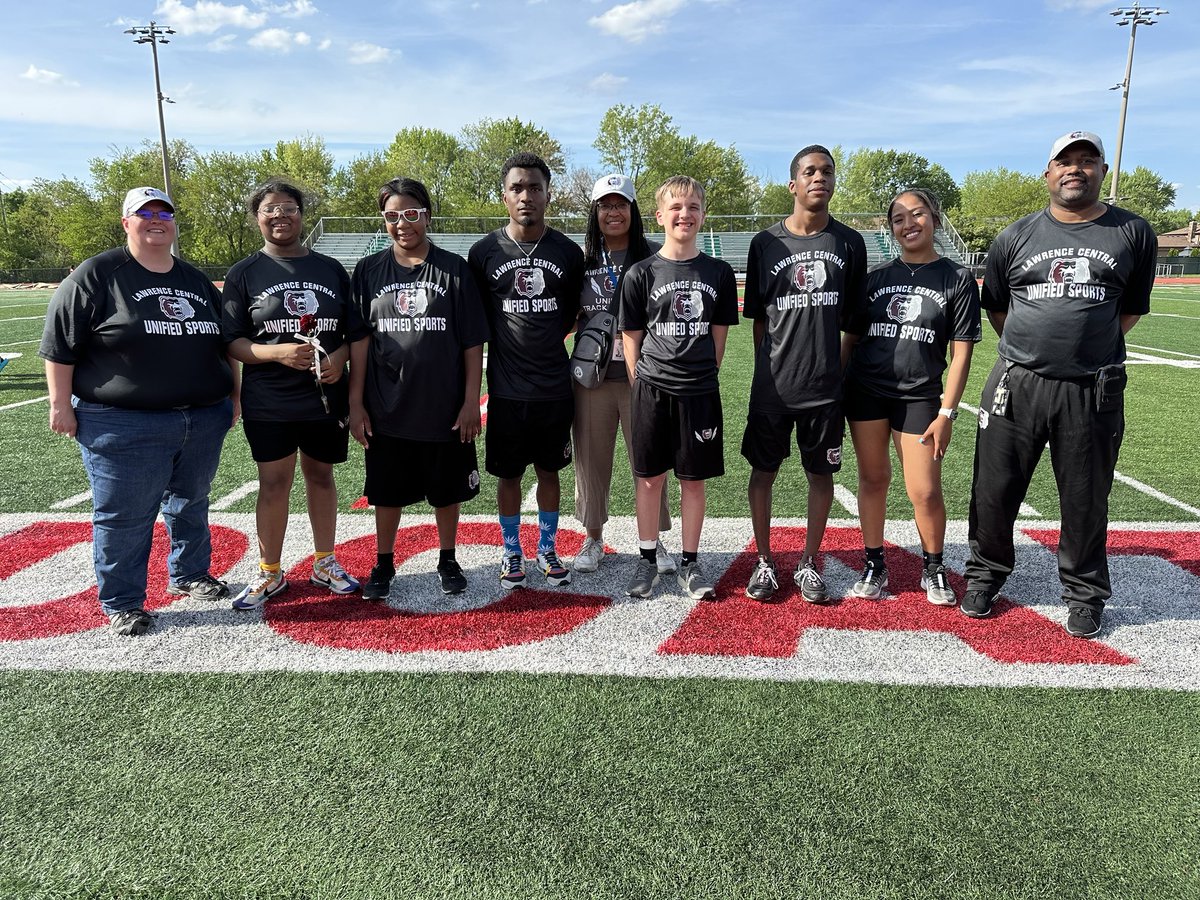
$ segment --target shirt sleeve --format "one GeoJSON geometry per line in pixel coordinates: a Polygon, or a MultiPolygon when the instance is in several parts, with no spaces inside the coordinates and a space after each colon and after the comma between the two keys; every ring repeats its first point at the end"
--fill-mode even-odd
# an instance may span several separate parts
{"type": "Polygon", "coordinates": [[[762,252],[761,247],[761,233],[751,241],[748,253],[746,277],[743,302],[743,314],[746,318],[757,319],[766,317],[761,291],[761,283],[760,264],[762,252]]]}
{"type": "Polygon", "coordinates": [[[619,327],[621,331],[644,331],[647,323],[647,298],[643,283],[648,267],[636,263],[621,281],[619,293],[619,327]]]}
{"type": "Polygon", "coordinates": [[[982,340],[980,294],[977,282],[970,271],[964,268],[959,270],[959,282],[953,294],[949,299],[952,310],[953,328],[951,340],[977,342],[982,340]]]}
{"type": "Polygon", "coordinates": [[[1008,249],[1009,241],[1007,232],[1003,232],[993,243],[989,250],[986,258],[984,280],[981,297],[981,307],[992,311],[1007,312],[1010,304],[1010,291],[1008,279],[1008,249]]]}
{"type": "Polygon", "coordinates": [[[721,261],[717,301],[712,324],[733,326],[739,323],[737,303],[737,290],[736,277],[731,266],[727,262],[721,261]]]}
{"type": "Polygon", "coordinates": [[[87,290],[75,278],[68,277],[55,291],[49,304],[38,354],[47,361],[73,366],[83,354],[92,331],[95,307],[87,290]]]}
{"type": "Polygon", "coordinates": [[[230,271],[223,288],[221,310],[222,336],[227,345],[241,338],[245,338],[254,341],[255,329],[249,309],[249,300],[245,284],[245,276],[248,266],[242,264],[230,271]]]}
{"type": "Polygon", "coordinates": [[[1124,315],[1144,315],[1150,311],[1150,298],[1157,266],[1158,240],[1152,229],[1144,219],[1133,219],[1131,227],[1134,231],[1133,240],[1134,267],[1122,296],[1120,313],[1124,315]]]}
{"type": "Polygon", "coordinates": [[[846,293],[840,313],[839,328],[843,331],[848,331],[851,320],[865,311],[867,300],[866,246],[862,235],[856,231],[851,231],[848,242],[851,250],[849,266],[845,281],[846,293]]]}

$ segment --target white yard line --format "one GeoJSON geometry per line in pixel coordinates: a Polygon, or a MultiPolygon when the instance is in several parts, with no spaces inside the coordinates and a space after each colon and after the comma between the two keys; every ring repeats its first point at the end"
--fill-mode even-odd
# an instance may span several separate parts
{"type": "Polygon", "coordinates": [[[1200,509],[1185,503],[1131,477],[1115,471],[1114,478],[1122,483],[1127,485],[1164,503],[1182,510],[1200,519],[1200,509]]]}
{"type": "Polygon", "coordinates": [[[0,406],[0,412],[24,406],[47,401],[49,400],[49,395],[46,396],[13,403],[8,405],[0,406]]]}
{"type": "Polygon", "coordinates": [[[840,484],[835,483],[834,488],[835,500],[846,509],[851,516],[857,517],[859,513],[858,504],[856,497],[852,491],[840,484]]]}
{"type": "Polygon", "coordinates": [[[22,317],[16,317],[0,319],[0,322],[29,321],[44,321],[46,317],[44,316],[22,317]]]}
{"type": "MultiPolygon", "coordinates": [[[[1127,348],[1131,348],[1139,350],[1149,351],[1153,353],[1163,353],[1187,358],[1200,360],[1200,355],[1191,354],[1178,351],[1150,347],[1139,345],[1126,344],[1127,348]]],[[[1199,319],[1200,317],[1193,317],[1199,319]]]]}
{"type": "Polygon", "coordinates": [[[522,504],[522,512],[538,512],[536,493],[537,485],[536,479],[534,483],[530,488],[525,497],[522,504]]]}
{"type": "Polygon", "coordinates": [[[1037,510],[1027,503],[1021,502],[1019,509],[1019,515],[1025,518],[1043,518],[1043,515],[1037,510]]]}
{"type": "Polygon", "coordinates": [[[256,479],[246,483],[229,494],[209,504],[211,510],[224,510],[229,508],[244,498],[258,491],[259,487],[259,483],[256,479]]]}
{"type": "Polygon", "coordinates": [[[89,490],[82,493],[71,496],[55,502],[50,505],[51,510],[59,510],[68,509],[79,505],[92,499],[92,492],[89,490]]]}
{"type": "Polygon", "coordinates": [[[17,346],[33,344],[40,344],[42,340],[38,339],[33,340],[10,342],[3,346],[17,346]]]}
{"type": "Polygon", "coordinates": [[[1148,313],[1147,316],[1152,317],[1165,317],[1196,320],[1200,318],[1200,317],[1194,316],[1187,316],[1179,314],[1159,313],[1148,313]]]}

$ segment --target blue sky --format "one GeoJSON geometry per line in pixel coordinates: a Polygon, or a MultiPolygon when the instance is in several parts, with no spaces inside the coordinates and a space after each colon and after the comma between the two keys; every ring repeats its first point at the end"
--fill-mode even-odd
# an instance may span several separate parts
{"type": "MultiPolygon", "coordinates": [[[[483,117],[517,116],[542,126],[563,143],[573,165],[598,166],[592,143],[602,114],[613,104],[659,103],[685,133],[737,146],[757,176],[786,182],[788,161],[799,147],[811,142],[912,150],[946,167],[954,177],[999,166],[1040,174],[1053,138],[1074,128],[1098,131],[1113,158],[1120,101],[1129,33],[1107,14],[1116,4],[1097,0],[1029,0],[903,3],[742,0],[341,0],[60,0],[5,5],[6,40],[0,48],[0,190],[27,184],[35,177],[86,176],[88,160],[157,136],[150,53],[122,30],[154,20],[179,32],[160,50],[168,137],[187,139],[199,149],[244,151],[308,133],[322,136],[340,162],[387,143],[401,127],[420,125],[454,131],[483,117]]],[[[1145,164],[1178,187],[1177,205],[1200,208],[1200,119],[1193,102],[1200,73],[1200,11],[1195,0],[1168,0],[1169,14],[1153,27],[1139,27],[1122,170],[1145,164]]]]}

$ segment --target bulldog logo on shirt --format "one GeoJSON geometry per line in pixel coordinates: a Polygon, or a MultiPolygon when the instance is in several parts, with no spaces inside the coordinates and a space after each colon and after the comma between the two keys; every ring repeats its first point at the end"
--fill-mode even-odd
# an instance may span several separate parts
{"type": "Polygon", "coordinates": [[[804,262],[798,263],[793,271],[793,283],[799,291],[811,292],[824,287],[828,278],[824,261],[819,260],[812,262],[804,262]]]}
{"type": "Polygon", "coordinates": [[[314,291],[310,290],[285,290],[283,300],[285,309],[291,316],[300,317],[307,315],[314,315],[318,312],[319,304],[314,291]]]}
{"type": "Polygon", "coordinates": [[[411,317],[424,316],[428,306],[428,295],[425,288],[410,286],[398,290],[394,296],[394,305],[399,314],[411,317]]]}
{"type": "Polygon", "coordinates": [[[160,296],[159,300],[162,313],[168,318],[177,321],[185,321],[195,317],[194,309],[188,300],[184,298],[160,296]]]}
{"type": "Polygon", "coordinates": [[[922,308],[921,298],[915,295],[903,294],[892,297],[887,307],[887,314],[890,320],[902,323],[914,322],[918,317],[922,308]]]}
{"type": "Polygon", "coordinates": [[[515,289],[520,296],[530,298],[540,296],[545,289],[545,279],[543,271],[536,267],[531,267],[517,270],[515,277],[515,289]]]}
{"type": "Polygon", "coordinates": [[[682,321],[691,321],[699,318],[703,309],[701,292],[697,290],[685,291],[675,291],[672,306],[672,311],[676,319],[682,321]]]}
{"type": "Polygon", "coordinates": [[[1050,268],[1050,280],[1054,283],[1085,283],[1090,281],[1091,277],[1089,261],[1084,258],[1057,258],[1052,261],[1050,268]]]}

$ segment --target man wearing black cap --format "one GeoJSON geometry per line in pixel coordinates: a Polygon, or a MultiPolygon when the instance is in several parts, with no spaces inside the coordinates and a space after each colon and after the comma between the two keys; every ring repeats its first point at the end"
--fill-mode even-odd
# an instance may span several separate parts
{"type": "Polygon", "coordinates": [[[1106,169],[1102,140],[1092,132],[1074,131],[1054,141],[1044,175],[1050,199],[1048,208],[1018,220],[1000,234],[988,252],[981,303],[999,336],[999,358],[984,387],[980,409],[969,520],[968,589],[961,606],[963,614],[980,619],[992,614],[995,598],[1014,567],[1013,525],[1043,449],[1048,444],[1060,497],[1061,531],[1058,552],[1060,580],[1069,610],[1066,631],[1087,639],[1099,633],[1104,602],[1111,594],[1106,549],[1108,498],[1123,434],[1124,336],[1148,310],[1156,263],[1157,239],[1147,222],[1133,213],[1098,202],[1106,169]]]}

